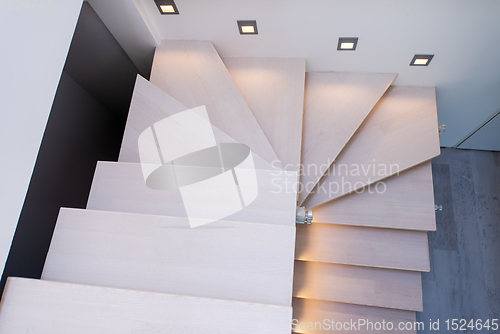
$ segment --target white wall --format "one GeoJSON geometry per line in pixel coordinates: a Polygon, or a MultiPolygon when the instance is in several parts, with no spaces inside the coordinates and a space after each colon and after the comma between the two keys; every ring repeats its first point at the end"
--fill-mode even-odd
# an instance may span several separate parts
{"type": "Polygon", "coordinates": [[[478,130],[471,136],[461,144],[458,148],[467,149],[473,149],[493,151],[500,151],[500,114],[497,112],[496,116],[491,119],[478,130]]]}
{"type": "MultiPolygon", "coordinates": [[[[10,1],[0,1],[0,40],[2,44],[0,59],[2,70],[0,85],[0,154],[2,161],[0,169],[0,263],[3,269],[25,196],[46,124],[82,4],[82,0],[46,0],[46,9],[21,6],[9,6],[10,1]]],[[[42,3],[42,1],[29,0],[28,3],[42,3]]]]}

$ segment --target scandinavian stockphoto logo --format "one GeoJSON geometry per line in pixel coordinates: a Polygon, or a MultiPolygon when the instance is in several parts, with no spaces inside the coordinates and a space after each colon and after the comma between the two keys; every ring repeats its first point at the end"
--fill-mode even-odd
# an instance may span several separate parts
{"type": "Polygon", "coordinates": [[[160,190],[179,190],[191,228],[210,223],[226,217],[239,211],[253,202],[258,194],[257,178],[252,153],[247,145],[236,143],[217,143],[205,106],[201,106],[181,112],[157,122],[145,130],[139,135],[138,144],[141,167],[145,183],[150,188],[160,190]]]}

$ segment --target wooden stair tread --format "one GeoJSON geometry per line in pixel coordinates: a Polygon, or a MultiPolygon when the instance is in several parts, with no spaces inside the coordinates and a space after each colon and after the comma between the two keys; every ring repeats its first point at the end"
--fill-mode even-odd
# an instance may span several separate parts
{"type": "Polygon", "coordinates": [[[395,175],[383,180],[385,187],[380,186],[380,194],[376,189],[367,190],[361,193],[352,193],[314,208],[314,222],[344,225],[369,226],[374,227],[431,231],[436,230],[436,223],[434,203],[434,197],[431,162],[429,161],[404,171],[399,175],[395,175]]]}
{"type": "Polygon", "coordinates": [[[220,221],[193,230],[186,218],[155,216],[62,208],[60,212],[41,278],[47,280],[186,295],[289,306],[291,302],[294,258],[294,226],[273,225],[220,221]]]}
{"type": "Polygon", "coordinates": [[[204,105],[206,106],[211,123],[240,143],[247,145],[256,154],[269,163],[278,159],[266,137],[233,81],[211,42],[207,41],[183,41],[163,40],[161,45],[156,48],[151,73],[150,81],[189,109],[204,105]]]}
{"type": "MultiPolygon", "coordinates": [[[[435,229],[430,159],[440,153],[434,88],[410,87],[389,87],[396,74],[305,73],[305,59],[236,57],[221,59],[210,41],[162,41],[155,53],[150,82],[138,75],[118,163],[98,162],[86,210],[61,208],[41,280],[9,278],[0,307],[0,332],[13,333],[33,331],[38,333],[209,332],[228,333],[290,333],[293,299],[294,315],[299,321],[346,320],[359,317],[372,321],[415,322],[415,311],[422,311],[421,271],[429,271],[427,230],[435,229]],[[207,109],[216,143],[243,143],[254,152],[259,195],[253,202],[238,178],[232,186],[247,207],[221,220],[194,229],[190,227],[180,189],[164,191],[149,189],[144,181],[138,144],[140,134],[169,116],[204,105],[207,109]],[[393,171],[371,175],[305,173],[300,181],[309,185],[300,192],[299,203],[315,209],[315,225],[295,227],[296,193],[293,188],[299,173],[277,174],[273,167],[298,171],[300,164],[333,170],[332,160],[336,166],[398,165],[396,178],[393,171]],[[339,184],[352,183],[354,188],[331,193],[309,192],[310,185],[339,184]],[[383,180],[387,188],[383,194],[350,193],[383,180]]],[[[152,130],[148,139],[163,165],[162,144],[152,130]]],[[[188,132],[178,141],[198,141],[197,131],[188,132]]],[[[208,191],[212,198],[219,198],[225,191],[217,186],[208,191]]]]}
{"type": "Polygon", "coordinates": [[[304,58],[275,58],[253,57],[224,57],[222,59],[234,82],[259,124],[278,157],[287,170],[297,171],[301,160],[302,127],[304,107],[304,89],[306,62],[304,58]]]}
{"type": "MultiPolygon", "coordinates": [[[[337,323],[348,323],[351,327],[351,320],[356,324],[359,319],[363,319],[367,322],[371,322],[375,327],[375,323],[390,322],[394,325],[395,329],[401,323],[414,323],[416,320],[416,313],[412,311],[399,310],[384,308],[338,303],[326,301],[309,299],[293,298],[293,319],[297,319],[294,332],[299,333],[331,333],[333,329],[329,329],[324,324],[324,320],[333,320],[337,323]],[[320,329],[318,325],[316,330],[307,329],[308,322],[314,324],[318,322],[322,324],[320,329]],[[302,321],[302,328],[307,328],[300,331],[299,326],[302,321]]],[[[352,332],[363,334],[382,333],[416,333],[416,330],[386,330],[379,330],[363,325],[363,327],[357,325],[356,330],[352,329],[343,332],[352,332]]],[[[342,332],[341,330],[336,329],[337,332],[342,332]]]]}
{"type": "Polygon", "coordinates": [[[162,119],[189,109],[139,75],[138,74],[136,80],[123,138],[118,162],[140,162],[139,154],[138,141],[139,135],[145,130],[162,119]]]}
{"type": "Polygon", "coordinates": [[[310,208],[320,205],[396,174],[430,159],[440,154],[435,95],[435,88],[419,87],[398,87],[390,87],[342,151],[335,162],[318,183],[322,188],[316,189],[309,195],[304,204],[310,208]]]}
{"type": "Polygon", "coordinates": [[[324,300],[352,304],[390,308],[414,311],[422,311],[421,272],[386,269],[302,261],[295,260],[295,267],[293,297],[324,300]]]}
{"type": "MultiPolygon", "coordinates": [[[[139,136],[147,129],[158,122],[168,117],[189,109],[154,85],[139,75],[138,74],[136,81],[124,133],[118,162],[141,163],[138,144],[139,136]]],[[[216,144],[227,143],[236,143],[238,142],[212,124],[212,129],[216,144]]],[[[270,169],[273,167],[257,155],[253,154],[253,158],[256,168],[261,169],[270,169]]]]}
{"type": "Polygon", "coordinates": [[[94,334],[154,332],[169,333],[189,332],[204,333],[212,332],[225,333],[290,333],[290,326],[292,311],[291,307],[258,304],[146,292],[73,284],[18,278],[9,278],[3,296],[0,311],[0,332],[7,333],[64,334],[69,333],[94,334]]]}
{"type": "Polygon", "coordinates": [[[333,72],[329,73],[322,73],[308,72],[306,76],[302,155],[302,163],[305,171],[301,178],[303,186],[302,190],[299,194],[299,205],[303,202],[314,186],[320,179],[324,172],[335,159],[396,77],[396,74],[346,73],[333,72]]]}
{"type": "MultiPolygon", "coordinates": [[[[140,164],[126,163],[98,162],[86,209],[145,214],[186,217],[186,213],[180,192],[176,190],[157,190],[148,188],[144,181],[140,164]]],[[[232,221],[249,222],[295,226],[296,193],[292,191],[279,191],[278,184],[284,187],[286,182],[293,183],[297,176],[292,173],[281,173],[277,177],[276,172],[267,170],[256,170],[259,194],[253,203],[236,213],[223,219],[232,221]]],[[[213,189],[214,195],[217,189],[213,189]]]]}
{"type": "Polygon", "coordinates": [[[315,223],[309,226],[305,225],[297,225],[296,250],[295,258],[299,260],[385,268],[420,271],[430,271],[427,232],[350,226],[315,223]]]}

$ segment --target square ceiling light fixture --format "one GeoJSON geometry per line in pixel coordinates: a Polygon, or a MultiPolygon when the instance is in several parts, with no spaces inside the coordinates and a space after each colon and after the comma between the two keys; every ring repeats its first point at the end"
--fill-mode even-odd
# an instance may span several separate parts
{"type": "Polygon", "coordinates": [[[159,10],[162,15],[177,15],[180,13],[179,12],[174,1],[172,0],[155,0],[155,2],[159,10]]]}
{"type": "Polygon", "coordinates": [[[245,35],[258,34],[257,25],[255,20],[251,21],[252,20],[248,20],[244,21],[237,21],[238,26],[240,34],[245,35]]]}
{"type": "Polygon", "coordinates": [[[410,66],[428,66],[434,55],[415,55],[410,63],[410,66]]]}
{"type": "Polygon", "coordinates": [[[340,37],[338,43],[337,50],[346,51],[352,51],[356,50],[358,39],[357,37],[343,37],[345,38],[340,37]]]}

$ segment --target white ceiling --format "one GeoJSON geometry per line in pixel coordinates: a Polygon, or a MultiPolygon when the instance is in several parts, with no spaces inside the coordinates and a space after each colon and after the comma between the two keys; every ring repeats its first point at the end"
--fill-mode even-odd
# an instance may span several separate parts
{"type": "Polygon", "coordinates": [[[135,63],[142,69],[151,61],[151,49],[162,39],[211,40],[222,56],[278,56],[307,58],[307,71],[337,71],[399,73],[394,85],[436,86],[439,122],[448,126],[441,138],[441,146],[456,146],[500,108],[500,0],[422,0],[418,1],[400,0],[255,0],[251,1],[221,0],[175,0],[181,15],[160,15],[153,0],[88,0],[135,63]],[[259,35],[240,36],[237,27],[236,20],[257,20],[259,35]],[[359,37],[357,50],[353,52],[336,51],[338,37],[359,37]],[[409,61],[416,54],[436,54],[429,67],[409,67],[409,61]]]}

